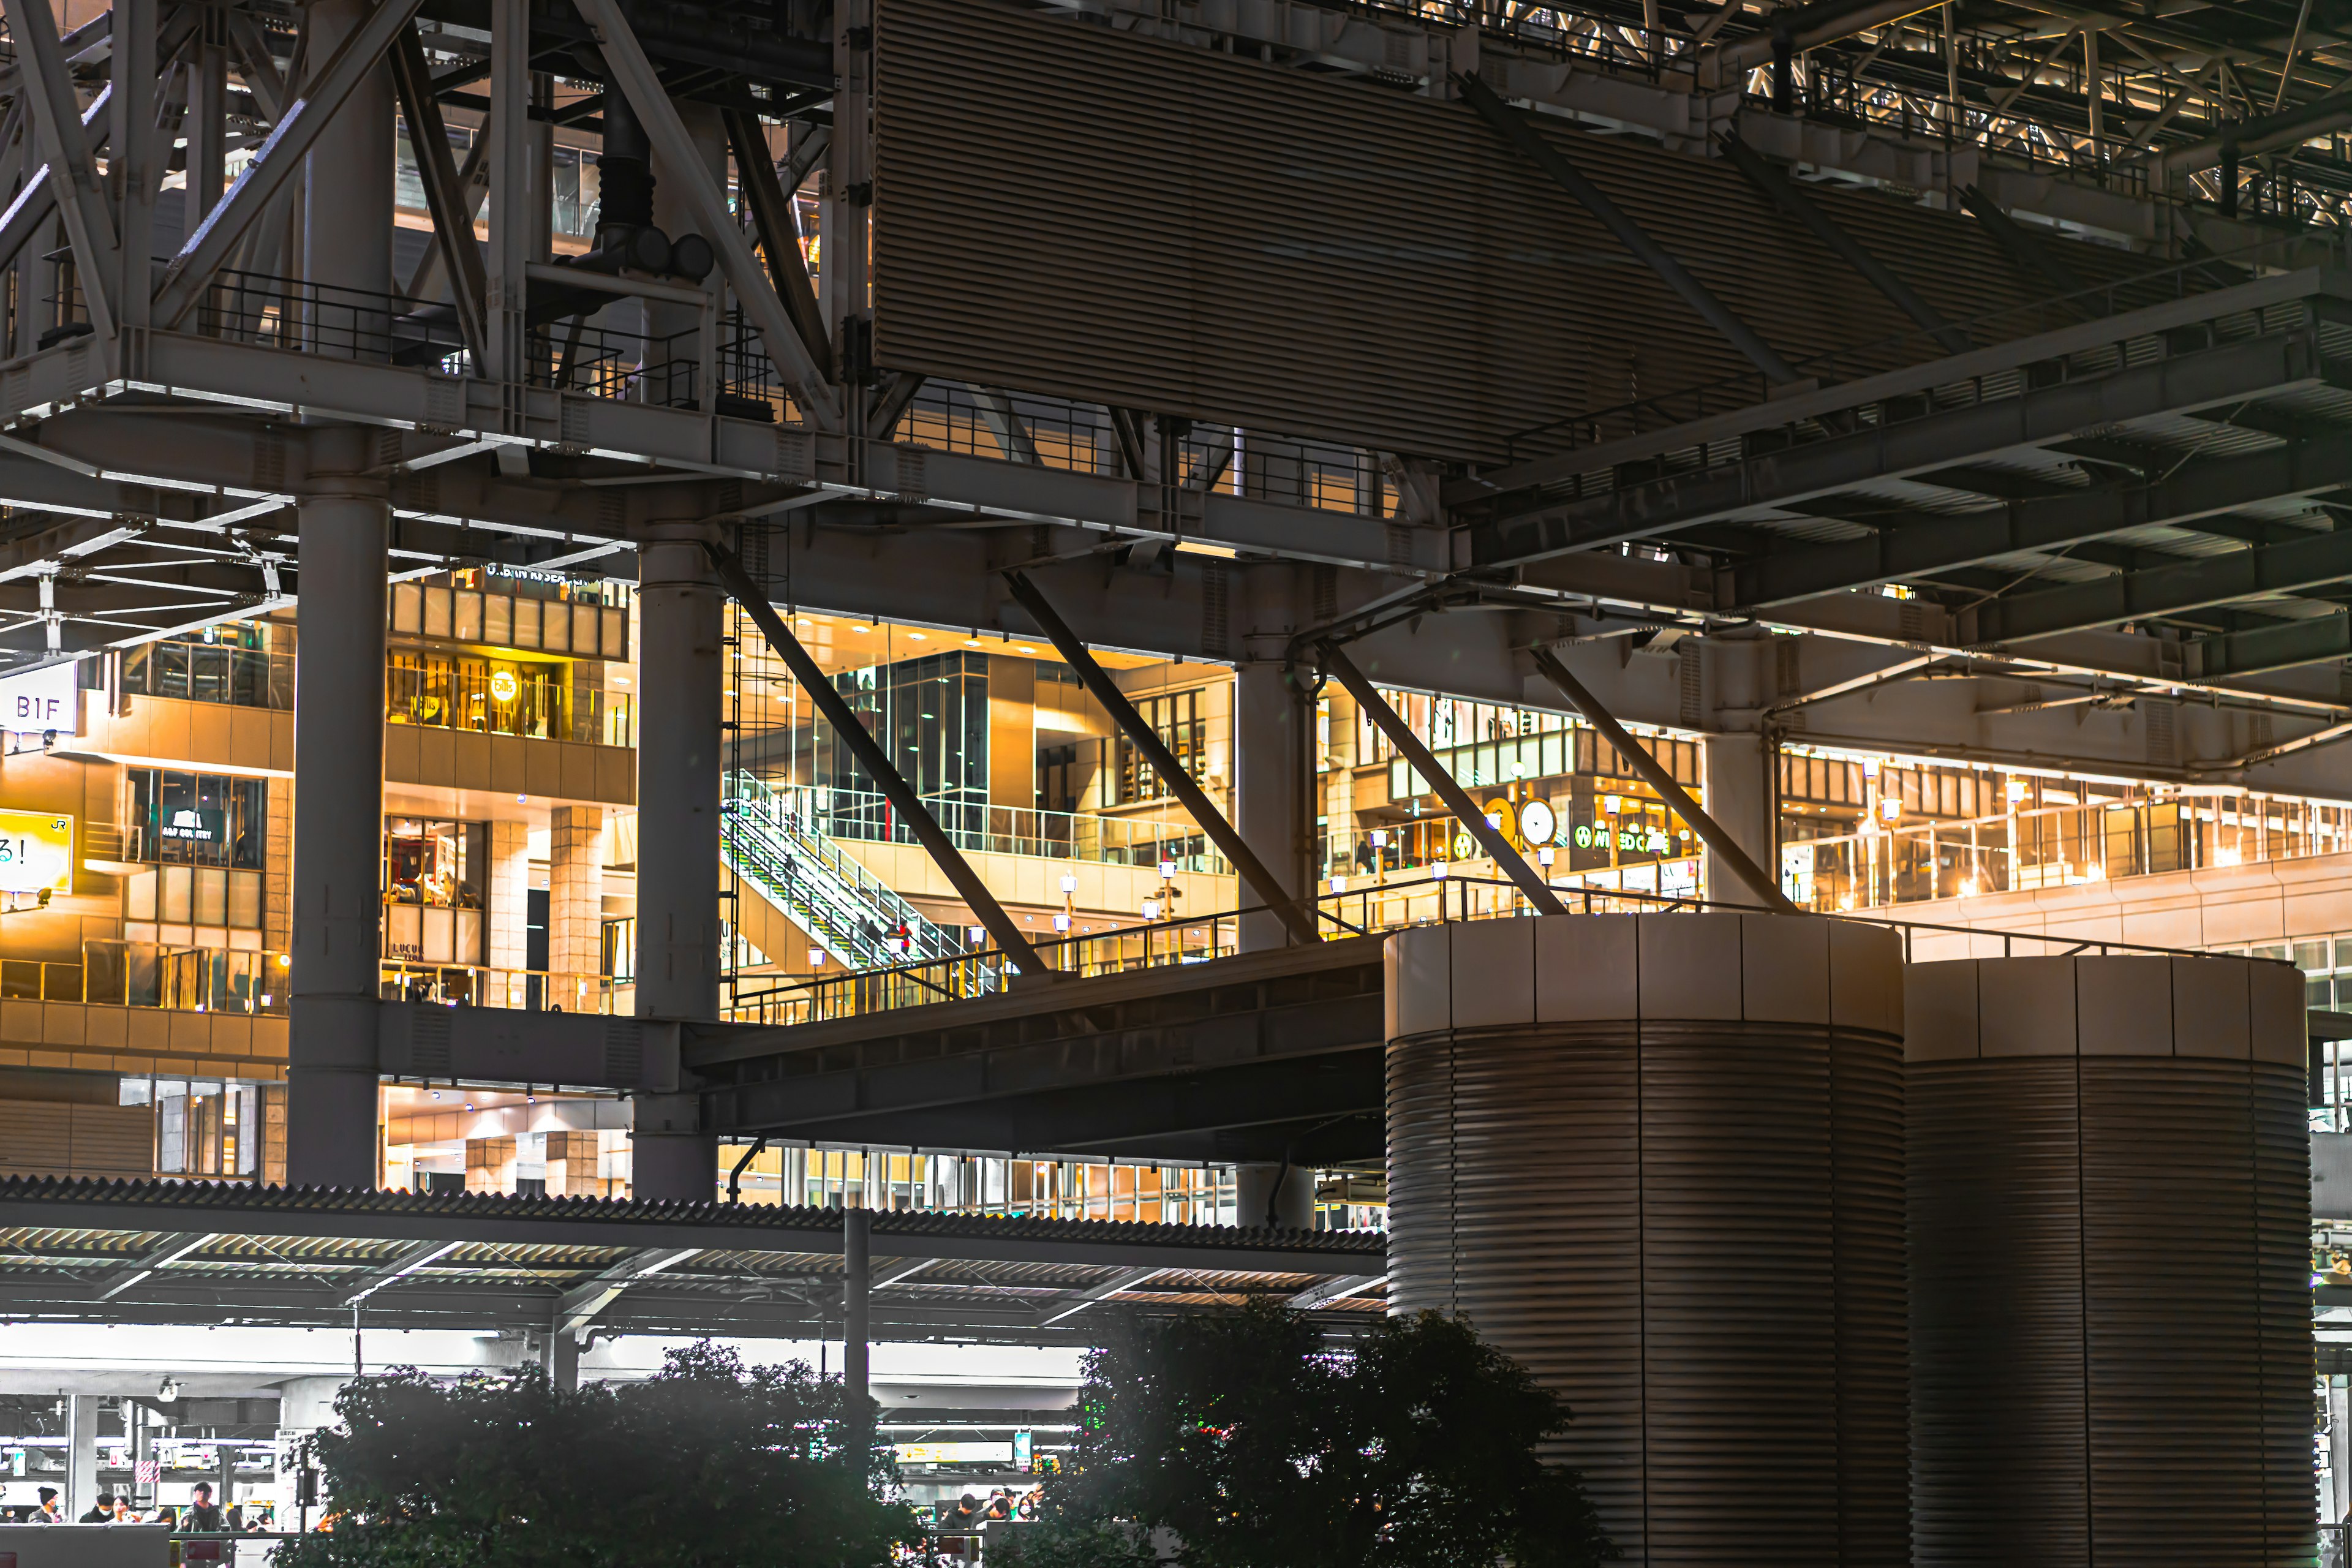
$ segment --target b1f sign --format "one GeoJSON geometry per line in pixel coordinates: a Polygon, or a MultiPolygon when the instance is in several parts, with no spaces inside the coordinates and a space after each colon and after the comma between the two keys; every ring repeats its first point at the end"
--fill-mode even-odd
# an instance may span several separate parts
{"type": "Polygon", "coordinates": [[[0,728],[16,733],[79,733],[81,729],[78,681],[79,663],[69,662],[50,665],[0,679],[0,728]]]}

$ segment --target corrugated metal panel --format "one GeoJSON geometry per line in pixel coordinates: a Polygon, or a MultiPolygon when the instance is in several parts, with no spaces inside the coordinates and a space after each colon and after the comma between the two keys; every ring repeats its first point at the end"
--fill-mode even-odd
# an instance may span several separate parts
{"type": "MultiPolygon", "coordinates": [[[[1457,105],[1023,11],[991,0],[881,0],[877,68],[876,291],[878,359],[895,368],[1407,453],[1495,461],[1509,432],[1751,370],[1591,218],[1457,105]]],[[[1912,324],[1725,166],[1635,140],[1554,132],[1578,165],[1785,354],[1797,357],[1911,333],[1912,324]]],[[[1814,198],[1941,310],[1957,320],[2022,305],[2041,293],[1969,220],[1864,194],[1821,190],[1814,198]]],[[[2111,250],[2051,238],[2092,282],[2126,276],[2140,265],[2111,250]]],[[[1930,354],[1918,346],[1860,354],[1827,380],[1930,354]]],[[[1998,324],[2011,338],[2071,319],[2035,310],[1998,324]]]]}
{"type": "Polygon", "coordinates": [[[2302,1075],[2286,1065],[2182,1057],[2062,1055],[1916,1062],[1909,1068],[1915,1530],[1920,1567],[2283,1565],[2312,1562],[2311,1336],[2305,1268],[2309,1195],[2302,1075]]]}
{"type": "Polygon", "coordinates": [[[1651,1021],[1445,1032],[1389,1045],[1390,1300],[1394,1310],[1458,1310],[1570,1404],[1575,1419],[1555,1455],[1581,1472],[1610,1534],[1631,1563],[1900,1568],[1908,1559],[1900,1043],[1889,1037],[1759,1023],[1681,1024],[1651,1021]]]}

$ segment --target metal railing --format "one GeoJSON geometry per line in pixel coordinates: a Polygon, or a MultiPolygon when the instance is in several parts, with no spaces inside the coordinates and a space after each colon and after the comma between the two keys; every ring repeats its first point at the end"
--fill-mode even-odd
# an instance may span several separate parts
{"type": "Polygon", "coordinates": [[[778,792],[752,774],[738,772],[727,774],[723,799],[722,858],[738,877],[757,885],[822,952],[857,969],[887,964],[907,958],[940,960],[959,953],[963,945],[956,934],[936,924],[835,844],[821,819],[807,811],[799,792],[778,792]]]}
{"type": "Polygon", "coordinates": [[[1780,883],[1793,902],[1822,913],[2089,884],[2149,875],[2300,858],[2352,849],[2352,808],[2302,801],[2194,796],[2041,808],[1973,819],[1885,826],[1845,835],[1782,844],[1780,883]]]}
{"type": "MultiPolygon", "coordinates": [[[[1191,821],[1043,810],[933,798],[924,803],[959,850],[1137,867],[1163,867],[1172,871],[1228,875],[1232,868],[1191,821]]],[[[913,845],[919,841],[879,793],[803,785],[768,787],[771,797],[788,801],[794,819],[834,839],[913,845]]]]}
{"type": "Polygon", "coordinates": [[[598,974],[385,959],[380,970],[379,994],[382,1000],[517,1010],[609,1014],[614,1011],[614,984],[611,977],[598,974]]]}
{"type": "Polygon", "coordinates": [[[288,711],[293,708],[295,668],[294,655],[279,650],[194,641],[171,640],[126,647],[121,654],[121,688],[123,693],[288,711]]]}
{"type": "MultiPolygon", "coordinates": [[[[994,949],[843,974],[796,978],[759,988],[739,988],[722,1003],[722,1016],[730,1021],[776,1025],[814,1023],[986,994],[1019,970],[994,949]]],[[[1538,912],[1517,885],[1498,878],[1452,874],[1440,866],[1425,878],[1322,893],[1313,904],[1328,938],[1374,935],[1435,923],[1532,916],[1538,912]]],[[[1202,963],[1238,952],[1239,921],[1267,910],[1255,904],[1235,910],[1164,921],[1033,944],[1045,968],[1072,976],[1092,976],[1202,963]]],[[[1863,913],[1838,917],[1893,929],[1903,938],[1906,963],[1918,933],[2000,942],[2002,956],[2015,956],[2020,942],[2063,956],[2089,952],[2190,953],[2186,950],[2103,939],[1905,921],[1863,913]]],[[[1570,915],[1703,912],[1760,913],[1753,904],[1553,883],[1553,890],[1570,915]]]]}

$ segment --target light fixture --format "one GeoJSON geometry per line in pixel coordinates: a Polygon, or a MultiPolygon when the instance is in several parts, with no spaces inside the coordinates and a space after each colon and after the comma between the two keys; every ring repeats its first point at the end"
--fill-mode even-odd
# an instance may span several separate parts
{"type": "Polygon", "coordinates": [[[1076,879],[1073,874],[1064,874],[1060,879],[1060,890],[1066,894],[1074,894],[1076,885],[1076,879]]]}
{"type": "Polygon", "coordinates": [[[1887,823],[1891,824],[1898,820],[1902,813],[1903,804],[1899,797],[1888,796],[1879,802],[1879,814],[1887,823]]]}
{"type": "Polygon", "coordinates": [[[1171,858],[1161,858],[1159,863],[1159,873],[1163,880],[1171,880],[1177,870],[1176,861],[1171,858]]]}
{"type": "Polygon", "coordinates": [[[1603,813],[1607,815],[1619,815],[1621,810],[1621,801],[1617,795],[1612,795],[1603,796],[1602,803],[1603,813]]]}
{"type": "Polygon", "coordinates": [[[1538,848],[1538,858],[1539,866],[1549,868],[1554,864],[1556,852],[1550,845],[1544,845],[1538,848]]]}
{"type": "Polygon", "coordinates": [[[1148,921],[1156,921],[1160,917],[1160,901],[1156,899],[1145,899],[1141,904],[1142,918],[1148,921]]]}
{"type": "Polygon", "coordinates": [[[1065,913],[1056,913],[1053,920],[1054,928],[1056,931],[1066,933],[1071,930],[1071,917],[1065,913]]]}
{"type": "Polygon", "coordinates": [[[1382,829],[1375,829],[1370,833],[1370,842],[1374,848],[1385,847],[1390,837],[1387,831],[1382,829]]]}
{"type": "Polygon", "coordinates": [[[1343,893],[1347,887],[1347,879],[1344,875],[1334,875],[1330,879],[1331,890],[1336,893],[1343,893]]]}
{"type": "Polygon", "coordinates": [[[1444,879],[1447,875],[1447,863],[1442,860],[1433,863],[1431,869],[1431,873],[1433,879],[1444,879]]]}

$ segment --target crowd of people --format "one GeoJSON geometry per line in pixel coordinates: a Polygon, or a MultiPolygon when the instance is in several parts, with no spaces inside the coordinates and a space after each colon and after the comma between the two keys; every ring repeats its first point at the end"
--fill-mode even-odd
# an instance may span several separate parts
{"type": "Polygon", "coordinates": [[[37,1489],[37,1504],[20,1522],[37,1524],[163,1524],[181,1533],[215,1533],[268,1527],[266,1520],[249,1520],[243,1507],[224,1508],[215,1501],[212,1484],[201,1481],[194,1486],[193,1501],[185,1505],[157,1505],[142,1511],[135,1508],[129,1493],[99,1492],[93,1507],[69,1521],[57,1488],[43,1485],[37,1489]]]}

